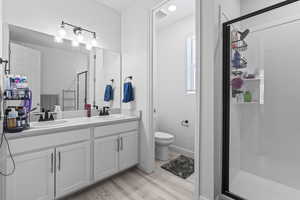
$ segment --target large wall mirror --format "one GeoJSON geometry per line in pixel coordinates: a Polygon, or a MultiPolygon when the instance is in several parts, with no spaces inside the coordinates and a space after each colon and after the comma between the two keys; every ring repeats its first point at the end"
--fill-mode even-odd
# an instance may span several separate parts
{"type": "Polygon", "coordinates": [[[9,25],[9,74],[24,76],[28,77],[29,86],[33,94],[32,107],[38,110],[53,110],[55,105],[60,105],[63,111],[68,111],[83,110],[86,103],[97,107],[107,106],[114,108],[121,108],[121,56],[119,52],[114,52],[106,49],[96,48],[90,51],[86,50],[84,46],[72,47],[72,41],[66,40],[62,43],[55,43],[53,36],[12,25],[9,25]],[[113,98],[108,101],[104,101],[105,89],[109,84],[113,89],[113,98]]]}

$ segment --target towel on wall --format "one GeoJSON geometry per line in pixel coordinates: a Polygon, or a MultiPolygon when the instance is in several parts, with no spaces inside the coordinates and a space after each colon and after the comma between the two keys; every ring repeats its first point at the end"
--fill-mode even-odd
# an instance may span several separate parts
{"type": "Polygon", "coordinates": [[[113,100],[113,89],[112,85],[107,85],[105,89],[104,97],[104,101],[108,102],[113,100]]]}
{"type": "Polygon", "coordinates": [[[124,91],[123,89],[124,92],[123,103],[128,103],[132,101],[134,101],[134,94],[133,87],[131,82],[128,82],[124,83],[124,89],[123,87],[124,91]]]}

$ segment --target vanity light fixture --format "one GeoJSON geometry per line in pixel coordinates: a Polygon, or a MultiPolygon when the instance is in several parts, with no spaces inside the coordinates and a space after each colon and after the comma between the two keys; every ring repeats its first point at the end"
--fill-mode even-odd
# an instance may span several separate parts
{"type": "Polygon", "coordinates": [[[78,38],[74,38],[72,41],[72,46],[74,47],[78,47],[80,43],[79,42],[77,39],[78,38]]]}
{"type": "Polygon", "coordinates": [[[91,42],[92,47],[97,47],[98,45],[97,38],[96,37],[96,33],[94,33],[93,36],[93,38],[91,42]]]}
{"type": "Polygon", "coordinates": [[[87,50],[91,50],[93,47],[97,47],[98,45],[97,39],[96,32],[78,26],[62,21],[59,31],[57,36],[55,36],[55,42],[60,43],[62,43],[67,34],[66,27],[70,27],[72,29],[74,36],[72,42],[72,46],[77,47],[81,44],[79,43],[84,43],[84,39],[83,33],[86,32],[90,34],[92,34],[91,41],[85,41],[86,43],[86,48],[87,50]]]}
{"type": "Polygon", "coordinates": [[[63,38],[59,36],[55,36],[55,42],[60,43],[64,42],[63,41],[63,38]]]}
{"type": "Polygon", "coordinates": [[[90,43],[86,43],[86,48],[87,50],[91,50],[93,47],[90,43]]]}
{"type": "Polygon", "coordinates": [[[82,29],[79,27],[77,27],[73,29],[74,35],[75,35],[78,42],[81,43],[83,42],[84,38],[82,34],[82,29]]]}
{"type": "Polygon", "coordinates": [[[66,34],[65,26],[66,25],[62,24],[61,23],[60,28],[58,32],[58,37],[63,38],[67,35],[66,34]]]}
{"type": "Polygon", "coordinates": [[[175,12],[177,10],[177,6],[175,5],[170,5],[168,8],[169,11],[171,12],[175,12]]]}

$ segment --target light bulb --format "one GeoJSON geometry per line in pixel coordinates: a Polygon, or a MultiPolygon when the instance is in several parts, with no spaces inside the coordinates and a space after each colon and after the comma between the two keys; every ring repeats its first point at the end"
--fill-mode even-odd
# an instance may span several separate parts
{"type": "Polygon", "coordinates": [[[175,5],[170,5],[168,8],[169,11],[171,12],[175,12],[177,10],[177,6],[175,5]]]}
{"type": "Polygon", "coordinates": [[[86,44],[86,49],[89,50],[91,50],[92,49],[92,45],[89,43],[86,44]]]}
{"type": "Polygon", "coordinates": [[[77,38],[78,42],[81,42],[79,43],[83,42],[84,37],[83,36],[81,32],[80,31],[77,35],[77,38]]]}
{"type": "Polygon", "coordinates": [[[55,36],[54,41],[58,43],[62,43],[63,42],[63,38],[59,36],[55,36]]]}
{"type": "Polygon", "coordinates": [[[77,39],[73,39],[72,42],[72,46],[74,47],[78,47],[79,45],[79,43],[77,39]]]}
{"type": "Polygon", "coordinates": [[[97,47],[98,46],[98,42],[97,42],[96,38],[93,38],[92,42],[91,40],[91,44],[93,47],[97,47]]]}
{"type": "Polygon", "coordinates": [[[61,25],[59,31],[58,30],[58,35],[62,38],[64,38],[66,35],[66,31],[64,25],[61,25]]]}

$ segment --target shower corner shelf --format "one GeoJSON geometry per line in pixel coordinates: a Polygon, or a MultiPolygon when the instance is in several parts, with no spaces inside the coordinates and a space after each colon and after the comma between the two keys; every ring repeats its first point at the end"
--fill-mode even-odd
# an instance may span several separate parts
{"type": "Polygon", "coordinates": [[[261,81],[265,79],[263,78],[258,77],[256,78],[249,78],[251,79],[243,78],[242,80],[247,82],[247,81],[251,82],[249,81],[261,81]]]}

